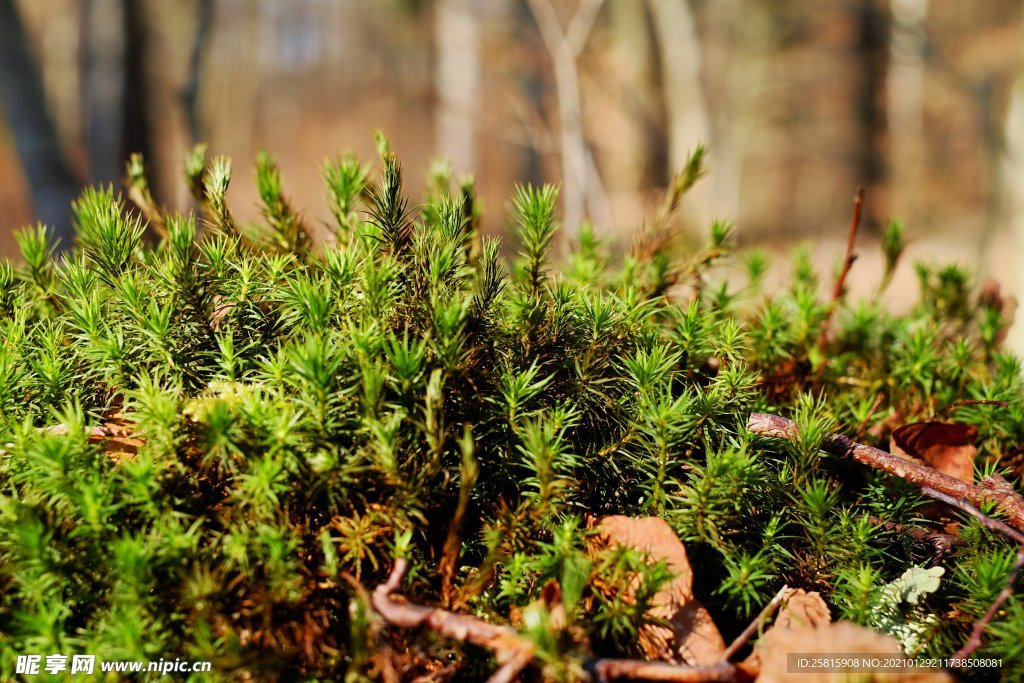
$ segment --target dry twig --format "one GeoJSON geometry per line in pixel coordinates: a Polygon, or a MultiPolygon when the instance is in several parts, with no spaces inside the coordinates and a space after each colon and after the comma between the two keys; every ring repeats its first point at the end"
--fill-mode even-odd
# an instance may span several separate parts
{"type": "Polygon", "coordinates": [[[533,659],[534,645],[522,637],[512,627],[491,624],[474,617],[407,602],[403,598],[394,596],[407,569],[407,560],[400,558],[396,562],[387,582],[378,586],[372,594],[371,601],[374,608],[390,624],[406,628],[423,627],[452,639],[467,642],[491,650],[501,666],[491,677],[491,683],[512,680],[533,659]]]}
{"type": "MultiPolygon", "coordinates": [[[[1020,545],[1014,566],[1002,590],[984,615],[974,623],[971,635],[965,645],[953,655],[954,659],[965,660],[982,645],[981,638],[987,625],[1013,593],[1015,584],[1024,564],[1024,499],[998,474],[985,478],[977,485],[968,483],[870,446],[856,443],[842,435],[833,433],[826,436],[822,443],[822,449],[837,456],[850,458],[918,485],[925,495],[948,504],[975,517],[987,528],[1002,534],[1020,545]],[[990,500],[1009,519],[1009,524],[994,519],[974,507],[990,500]]],[[[789,440],[798,439],[798,428],[794,422],[777,416],[754,413],[749,417],[747,429],[756,434],[789,440]]]]}
{"type": "MultiPolygon", "coordinates": [[[[1024,530],[1024,498],[1004,479],[997,474],[983,479],[977,483],[968,483],[928,467],[871,446],[857,443],[840,434],[832,433],[825,436],[821,446],[823,450],[837,456],[851,459],[923,487],[956,499],[966,500],[975,505],[993,502],[1006,517],[1009,525],[1019,530],[1024,530]]],[[[793,441],[799,438],[798,426],[792,421],[778,416],[752,412],[746,428],[755,434],[793,441]]]]}
{"type": "Polygon", "coordinates": [[[878,408],[881,404],[884,398],[884,393],[878,392],[868,412],[859,425],[855,433],[855,438],[861,438],[871,419],[875,414],[878,408]]]}
{"type": "Polygon", "coordinates": [[[863,204],[864,191],[862,186],[858,186],[856,192],[854,200],[854,208],[843,265],[835,284],[831,299],[823,320],[818,341],[818,347],[820,351],[824,350],[831,321],[834,311],[843,293],[847,276],[857,256],[854,252],[855,242],[859,228],[863,204]]]}
{"type": "Polygon", "coordinates": [[[756,633],[757,633],[766,620],[779,608],[786,599],[791,589],[787,584],[783,586],[750,624],[739,635],[726,649],[722,656],[722,662],[728,662],[745,643],[756,633]]]}
{"type": "Polygon", "coordinates": [[[1000,521],[993,519],[965,501],[951,497],[931,489],[924,489],[926,494],[957,508],[975,517],[985,527],[1002,534],[1020,545],[1014,566],[1003,588],[983,616],[977,620],[973,626],[971,634],[967,641],[953,656],[953,660],[965,660],[982,645],[982,636],[986,627],[1005,602],[1012,596],[1017,579],[1024,565],[1024,534],[1000,521]]]}
{"type": "MultiPolygon", "coordinates": [[[[391,625],[407,628],[425,628],[451,639],[476,645],[492,651],[501,666],[489,679],[488,683],[510,683],[534,659],[535,645],[509,626],[491,624],[473,616],[456,614],[446,610],[410,603],[396,593],[408,566],[406,559],[398,558],[386,583],[375,588],[370,601],[376,611],[391,625]]],[[[600,682],[626,678],[635,680],[664,681],[675,683],[710,683],[722,681],[737,681],[742,674],[734,665],[724,662],[701,666],[689,666],[639,660],[615,659],[595,659],[583,666],[600,682]]]]}
{"type": "Polygon", "coordinates": [[[932,561],[932,566],[938,565],[943,557],[951,548],[959,543],[959,539],[953,535],[920,527],[906,525],[882,519],[875,516],[868,516],[871,523],[898,534],[905,535],[916,541],[933,545],[934,553],[932,561]]]}
{"type": "Polygon", "coordinates": [[[968,406],[974,406],[985,405],[1001,407],[1009,407],[1009,402],[1001,400],[977,399],[963,399],[952,402],[941,411],[943,413],[948,413],[959,407],[968,406]]]}
{"type": "Polygon", "coordinates": [[[708,683],[737,681],[739,672],[736,667],[726,662],[696,666],[689,666],[639,660],[619,659],[597,659],[586,667],[598,681],[606,681],[622,679],[666,682],[671,683],[708,683]]]}

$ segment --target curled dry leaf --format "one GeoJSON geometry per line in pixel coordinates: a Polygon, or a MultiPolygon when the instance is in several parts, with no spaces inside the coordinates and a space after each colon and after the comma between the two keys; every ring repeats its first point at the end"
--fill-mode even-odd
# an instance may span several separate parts
{"type": "Polygon", "coordinates": [[[596,526],[596,539],[601,545],[629,547],[645,553],[652,562],[665,561],[676,577],[664,586],[654,598],[651,616],[669,625],[648,624],[641,630],[639,642],[647,658],[694,665],[718,662],[725,649],[725,644],[709,613],[692,593],[693,574],[683,544],[665,521],[657,517],[635,518],[623,516],[610,516],[601,519],[596,526]]]}
{"type": "Polygon", "coordinates": [[[974,476],[974,463],[977,452],[976,444],[977,430],[972,426],[959,423],[931,421],[903,425],[893,431],[890,441],[890,451],[894,454],[923,462],[940,472],[957,478],[967,483],[972,483],[974,476]]]}

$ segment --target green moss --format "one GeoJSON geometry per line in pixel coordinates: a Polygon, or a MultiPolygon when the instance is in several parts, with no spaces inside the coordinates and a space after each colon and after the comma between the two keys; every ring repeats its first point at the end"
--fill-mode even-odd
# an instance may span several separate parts
{"type": "MultiPolygon", "coordinates": [[[[645,602],[670,575],[621,548],[592,557],[585,552],[586,516],[613,513],[663,516],[685,541],[695,564],[696,588],[729,639],[784,584],[822,591],[835,613],[871,625],[879,597],[932,558],[933,548],[887,530],[876,521],[923,526],[921,496],[910,487],[821,453],[821,438],[831,428],[884,444],[891,426],[931,417],[961,399],[1005,400],[1010,406],[966,405],[954,417],[979,429],[979,466],[1017,480],[1024,432],[1020,362],[998,347],[1006,319],[997,296],[980,296],[960,268],[919,266],[922,301],[906,316],[892,316],[877,299],[839,304],[823,347],[819,342],[829,309],[806,251],[796,253],[791,286],[765,292],[766,255],[758,250],[745,257],[749,283],[720,280],[713,267],[731,257],[732,231],[724,222],[713,225],[706,246],[680,255],[676,211],[682,195],[702,173],[700,151],[678,180],[655,222],[617,269],[609,247],[586,230],[561,267],[550,246],[557,243],[556,188],[519,187],[512,195],[520,258],[506,265],[498,241],[478,235],[479,213],[471,178],[450,192],[451,171],[439,171],[424,203],[412,209],[391,147],[383,143],[381,175],[349,156],[323,169],[338,240],[314,246],[271,157],[260,156],[257,175],[266,224],[240,229],[224,201],[232,166],[197,149],[185,171],[204,215],[162,217],[167,236],[147,242],[143,221],[110,190],[87,190],[75,205],[79,244],[57,261],[43,229],[21,231],[22,264],[0,266],[0,459],[0,666],[6,672],[19,652],[86,652],[119,659],[162,656],[212,660],[216,679],[252,671],[265,678],[360,679],[371,671],[383,644],[404,652],[415,635],[381,629],[356,585],[375,586],[399,553],[413,563],[404,590],[425,602],[450,604],[497,622],[515,618],[544,653],[546,670],[566,672],[591,648],[604,655],[633,653],[645,602]],[[119,411],[143,446],[129,458],[113,458],[85,431],[119,411]],[[782,413],[801,425],[796,444],[754,438],[742,427],[752,410],[782,413]],[[560,583],[570,629],[552,633],[537,598],[548,581],[560,583]],[[641,573],[639,605],[610,590],[641,573]],[[42,430],[60,422],[64,435],[42,430]]],[[[945,578],[923,591],[905,620],[925,654],[944,657],[958,648],[1011,571],[1007,542],[978,525],[965,525],[967,539],[944,557],[945,578]]],[[[997,617],[979,655],[1004,658],[1007,673],[1024,670],[1020,598],[997,617]]],[[[465,662],[464,676],[483,676],[489,661],[478,651],[422,638],[412,670],[432,657],[465,662]]],[[[902,251],[900,223],[886,232],[887,280],[902,251]]]]}

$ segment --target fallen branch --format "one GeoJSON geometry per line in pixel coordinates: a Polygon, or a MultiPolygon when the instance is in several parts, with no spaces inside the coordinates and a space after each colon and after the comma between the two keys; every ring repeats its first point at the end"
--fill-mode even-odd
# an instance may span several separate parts
{"type": "MultiPolygon", "coordinates": [[[[832,433],[825,436],[821,446],[823,450],[837,456],[851,459],[949,497],[968,501],[974,505],[982,505],[988,502],[994,503],[999,511],[1006,516],[1007,523],[1018,530],[1024,530],[1024,498],[1004,479],[997,474],[983,479],[976,484],[965,482],[931,468],[867,445],[857,443],[840,434],[832,433]]],[[[793,421],[777,416],[752,412],[746,428],[754,434],[794,441],[799,438],[799,429],[793,421]]]]}
{"type": "MultiPolygon", "coordinates": [[[[396,593],[408,566],[406,559],[398,558],[386,582],[375,589],[371,597],[371,605],[389,624],[405,628],[423,628],[460,642],[467,642],[491,650],[501,667],[488,679],[488,683],[511,683],[532,660],[535,654],[535,645],[512,627],[492,624],[475,617],[408,602],[396,593]]],[[[739,669],[727,662],[701,666],[689,666],[639,660],[615,659],[596,659],[584,664],[584,669],[589,671],[599,682],[627,678],[636,680],[665,681],[672,683],[708,683],[737,681],[740,677],[739,669]]]]}
{"type": "Polygon", "coordinates": [[[394,597],[407,568],[407,560],[398,558],[387,582],[378,586],[372,594],[371,603],[376,611],[390,624],[406,628],[416,628],[423,627],[452,639],[470,643],[491,650],[501,666],[490,679],[491,683],[510,681],[532,660],[535,645],[523,638],[514,628],[489,623],[468,615],[460,615],[440,609],[410,603],[399,597],[394,597]]]}
{"type": "Polygon", "coordinates": [[[922,490],[928,496],[941,501],[959,509],[973,516],[987,528],[1002,534],[1020,545],[1024,545],[1024,533],[1017,530],[1000,521],[993,519],[962,499],[955,498],[937,490],[926,487],[922,490]]]}
{"type": "MultiPolygon", "coordinates": [[[[1024,566],[1024,544],[1018,551],[1013,569],[1008,577],[1005,585],[984,615],[974,623],[970,637],[966,643],[953,656],[953,660],[965,660],[982,645],[981,639],[985,629],[995,615],[1012,595],[1014,591],[1014,586],[1021,571],[1024,566]]],[[[965,661],[960,664],[961,668],[967,665],[965,661]]]]}
{"type": "MultiPolygon", "coordinates": [[[[986,627],[1005,602],[1013,595],[1015,584],[1024,564],[1024,499],[998,474],[985,478],[977,485],[968,483],[870,446],[856,443],[841,435],[835,433],[826,435],[822,443],[822,449],[837,456],[850,458],[918,485],[925,495],[950,505],[973,516],[987,528],[1002,534],[1019,545],[1015,564],[1003,588],[984,615],[974,623],[968,642],[953,655],[953,660],[965,660],[982,645],[982,636],[986,627]],[[1007,516],[1009,524],[992,518],[975,507],[987,501],[994,502],[999,510],[1007,516]]],[[[795,441],[799,437],[797,425],[790,420],[772,415],[753,413],[748,420],[747,429],[756,434],[795,441]]]]}

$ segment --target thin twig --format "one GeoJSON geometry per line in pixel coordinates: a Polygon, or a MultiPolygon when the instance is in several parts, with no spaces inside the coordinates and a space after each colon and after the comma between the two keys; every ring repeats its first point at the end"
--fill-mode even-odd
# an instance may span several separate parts
{"type": "MultiPolygon", "coordinates": [[[[371,597],[371,605],[389,624],[406,628],[424,628],[457,641],[470,643],[491,650],[501,667],[490,676],[489,683],[508,683],[514,680],[533,659],[536,652],[534,643],[525,638],[512,627],[488,623],[478,618],[409,602],[396,593],[408,566],[407,560],[398,558],[387,581],[376,588],[371,597]]],[[[701,666],[689,666],[639,660],[613,659],[597,659],[583,664],[584,668],[600,681],[606,681],[627,678],[636,680],[665,681],[673,683],[711,683],[737,680],[739,673],[736,667],[727,662],[701,666]]]]}
{"type": "Polygon", "coordinates": [[[961,498],[954,497],[925,485],[921,490],[928,496],[941,501],[959,509],[973,516],[984,526],[989,529],[1000,533],[1019,544],[1024,545],[1024,534],[1002,522],[994,519],[982,512],[977,508],[961,498]]]}
{"type": "Polygon", "coordinates": [[[836,280],[832,296],[821,327],[821,331],[818,341],[818,347],[820,351],[824,350],[831,321],[834,311],[843,293],[846,279],[851,268],[857,257],[854,251],[855,243],[860,223],[863,204],[864,190],[862,186],[858,186],[855,194],[853,214],[849,231],[846,251],[842,268],[836,280]]]}
{"type": "MultiPolygon", "coordinates": [[[[560,120],[560,142],[563,172],[563,205],[564,223],[568,229],[567,234],[574,235],[582,223],[588,194],[587,145],[583,132],[581,92],[577,61],[587,42],[604,0],[581,0],[567,28],[563,29],[551,0],[527,0],[552,63],[554,73],[560,120]]],[[[595,180],[595,190],[604,195],[599,176],[595,180]]]]}
{"type": "Polygon", "coordinates": [[[949,550],[960,542],[956,536],[920,527],[906,525],[882,519],[875,516],[867,517],[871,523],[898,534],[905,535],[916,541],[932,545],[934,549],[932,566],[938,565],[949,550]]]}
{"type": "MultiPolygon", "coordinates": [[[[1024,530],[1024,498],[1004,479],[997,474],[983,479],[976,484],[965,482],[931,468],[867,445],[857,443],[842,434],[830,433],[823,438],[821,449],[839,457],[848,458],[898,477],[916,485],[928,488],[956,499],[966,500],[975,505],[993,502],[1006,517],[1009,525],[1019,530],[1024,530]]],[[[799,440],[799,429],[793,421],[777,416],[752,412],[746,428],[754,434],[794,441],[799,440]]]]}
{"type": "Polygon", "coordinates": [[[855,433],[855,438],[857,439],[861,438],[866,427],[870,420],[874,416],[884,397],[884,393],[879,392],[876,396],[871,407],[866,415],[859,425],[855,433]]]}
{"type": "Polygon", "coordinates": [[[1001,400],[973,399],[965,399],[961,400],[955,401],[945,407],[941,412],[945,414],[959,407],[967,406],[990,405],[1000,407],[1005,407],[1009,406],[1009,402],[1001,400]]]}
{"type": "Polygon", "coordinates": [[[621,679],[656,681],[672,683],[698,683],[729,682],[736,681],[738,673],[736,667],[726,662],[705,665],[689,666],[639,660],[619,659],[597,659],[585,666],[599,682],[621,679]]]}
{"type": "MultiPolygon", "coordinates": [[[[827,434],[822,443],[822,449],[837,456],[850,458],[918,485],[925,495],[948,504],[975,517],[985,527],[1002,534],[1020,546],[1014,566],[1003,589],[983,616],[975,622],[970,638],[952,658],[964,660],[982,645],[981,639],[985,629],[1002,606],[1013,594],[1015,584],[1024,564],[1024,499],[998,474],[985,478],[977,485],[967,483],[934,470],[872,447],[856,443],[840,434],[827,434]],[[999,510],[1008,518],[1009,524],[992,518],[975,507],[987,501],[994,502],[999,510]]],[[[791,421],[777,416],[753,413],[748,420],[747,429],[756,434],[795,441],[799,436],[797,425],[791,421]]]]}
{"type": "Polygon", "coordinates": [[[783,585],[782,587],[751,623],[736,638],[726,649],[723,653],[721,660],[723,662],[728,662],[735,654],[754,634],[758,632],[767,619],[778,609],[788,596],[791,589],[788,585],[783,585]]]}
{"type": "Polygon", "coordinates": [[[935,490],[925,488],[924,493],[957,508],[973,516],[985,527],[1002,534],[1018,543],[1019,547],[1014,566],[1003,588],[983,616],[974,623],[971,634],[965,644],[951,657],[955,660],[965,660],[982,645],[982,639],[985,629],[1005,602],[1012,596],[1017,579],[1024,564],[1024,534],[997,520],[991,518],[966,501],[954,498],[935,490]]]}
{"type": "Polygon", "coordinates": [[[533,643],[521,637],[517,631],[511,627],[491,624],[474,617],[407,602],[400,597],[394,597],[408,566],[407,559],[398,558],[386,583],[379,585],[372,594],[371,602],[375,610],[383,616],[386,621],[394,625],[407,628],[423,627],[447,637],[486,648],[492,651],[501,666],[494,676],[497,681],[511,681],[531,660],[535,649],[533,643]]]}
{"type": "MultiPolygon", "coordinates": [[[[1014,566],[1003,588],[984,615],[974,623],[970,637],[966,642],[952,657],[956,660],[965,660],[982,645],[982,637],[986,627],[1005,603],[1012,595],[1014,591],[1014,586],[1021,571],[1024,566],[1024,545],[1022,545],[1017,554],[1014,566]]],[[[961,666],[967,665],[965,661],[961,666]]]]}

